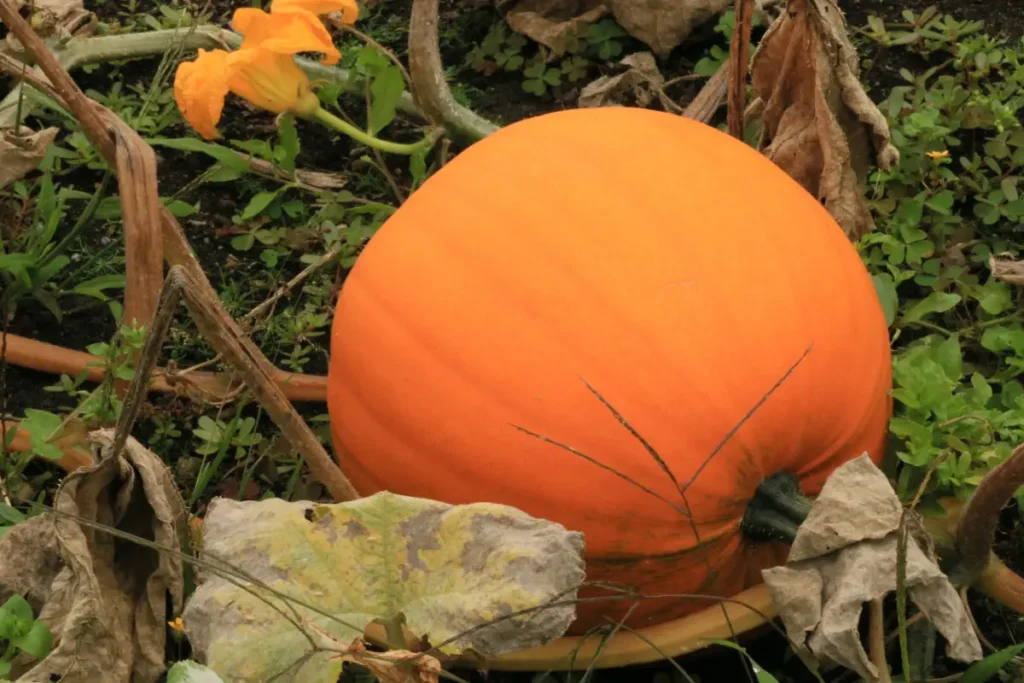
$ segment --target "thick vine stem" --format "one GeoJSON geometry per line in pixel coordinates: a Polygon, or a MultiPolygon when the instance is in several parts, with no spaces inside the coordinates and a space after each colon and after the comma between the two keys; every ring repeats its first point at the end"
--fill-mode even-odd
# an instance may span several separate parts
{"type": "Polygon", "coordinates": [[[994,538],[1000,512],[1024,481],[1024,444],[1016,448],[1008,459],[989,472],[982,481],[973,495],[965,505],[957,526],[955,538],[963,567],[973,574],[981,574],[991,561],[994,538]]]}
{"type": "Polygon", "coordinates": [[[498,126],[474,113],[456,102],[446,79],[439,49],[438,28],[438,0],[413,0],[410,21],[408,52],[409,68],[415,100],[424,113],[433,123],[445,126],[451,136],[464,142],[475,142],[498,130],[498,126]]]}

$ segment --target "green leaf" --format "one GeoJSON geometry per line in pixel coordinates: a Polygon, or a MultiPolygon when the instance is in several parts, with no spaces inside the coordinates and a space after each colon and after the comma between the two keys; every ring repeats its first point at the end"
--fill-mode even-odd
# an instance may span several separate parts
{"type": "Polygon", "coordinates": [[[971,665],[959,679],[960,683],[984,683],[991,680],[1000,671],[1018,654],[1024,650],[1024,643],[1005,648],[989,655],[982,660],[971,665]]]}
{"type": "Polygon", "coordinates": [[[253,196],[243,211],[239,219],[240,222],[245,222],[253,219],[265,210],[271,204],[281,191],[280,189],[273,191],[266,191],[260,192],[253,196]]]}
{"type": "Polygon", "coordinates": [[[166,683],[224,683],[223,679],[212,669],[208,667],[193,661],[178,661],[168,670],[166,683]]]}
{"type": "Polygon", "coordinates": [[[913,322],[921,320],[930,315],[949,311],[961,301],[961,296],[955,293],[933,292],[924,299],[917,302],[907,310],[903,317],[903,322],[913,322]]]}
{"type": "Polygon", "coordinates": [[[296,160],[300,150],[300,140],[295,126],[294,118],[290,115],[280,117],[277,135],[279,142],[277,160],[278,165],[289,172],[294,172],[296,165],[296,160]]]}
{"type": "Polygon", "coordinates": [[[23,637],[30,632],[33,626],[34,618],[31,607],[25,598],[15,593],[0,608],[0,637],[10,640],[15,640],[23,637]]]}
{"type": "Polygon", "coordinates": [[[5,503],[0,502],[0,518],[11,524],[18,524],[26,519],[25,515],[10,505],[5,503]]]}
{"type": "Polygon", "coordinates": [[[19,638],[15,638],[11,641],[14,646],[38,659],[43,659],[49,654],[52,646],[52,633],[45,623],[38,621],[34,621],[31,625],[29,631],[19,638]]]}
{"type": "Polygon", "coordinates": [[[181,200],[176,199],[169,201],[166,205],[166,207],[171,214],[178,218],[186,217],[195,213],[198,211],[197,207],[181,200]]]}
{"type": "Polygon", "coordinates": [[[237,235],[232,238],[230,242],[232,247],[233,248],[239,251],[246,251],[254,245],[255,239],[253,233],[246,233],[241,235],[237,235]]]}
{"type": "Polygon", "coordinates": [[[1018,327],[996,326],[986,328],[982,335],[980,342],[982,347],[994,353],[1001,353],[1011,351],[1024,356],[1024,329],[1018,327]]]}
{"type": "Polygon", "coordinates": [[[1012,306],[1012,293],[1008,286],[1004,283],[999,281],[994,278],[990,278],[988,282],[983,286],[979,288],[976,296],[978,303],[985,312],[991,315],[998,315],[1012,306]]]}
{"type": "Polygon", "coordinates": [[[223,166],[239,173],[243,173],[249,171],[249,162],[236,152],[226,147],[213,143],[205,142],[196,138],[146,138],[147,143],[156,146],[161,146],[184,151],[200,152],[213,158],[223,166]]]}
{"type": "Polygon", "coordinates": [[[895,284],[893,278],[888,274],[882,273],[873,276],[872,280],[883,310],[885,317],[887,326],[891,326],[895,319],[899,302],[895,284]]]}
{"type": "Polygon", "coordinates": [[[926,200],[925,205],[934,211],[943,215],[951,215],[951,211],[954,201],[954,195],[952,191],[948,190],[942,190],[926,200]]]}
{"type": "Polygon", "coordinates": [[[105,290],[112,289],[124,289],[125,285],[125,276],[122,274],[113,274],[109,275],[102,275],[80,283],[74,287],[72,291],[77,294],[88,296],[104,301],[110,298],[105,294],[105,290]]]}
{"type": "Polygon", "coordinates": [[[375,135],[385,128],[395,117],[397,105],[404,90],[404,79],[399,69],[392,64],[388,64],[374,78],[370,88],[371,94],[371,103],[368,124],[370,134],[375,135]]]}
{"type": "MultiPolygon", "coordinates": [[[[415,634],[439,644],[464,633],[461,639],[440,647],[444,654],[457,655],[470,649],[484,657],[534,646],[559,636],[576,616],[572,606],[548,608],[543,621],[527,613],[478,630],[470,630],[501,616],[540,606],[555,598],[572,602],[584,578],[581,536],[551,522],[531,517],[517,509],[489,504],[453,505],[383,492],[356,501],[327,505],[271,499],[242,502],[221,498],[208,508],[203,527],[203,550],[244,572],[263,577],[273,588],[328,612],[335,620],[297,605],[298,616],[325,631],[341,643],[349,643],[373,621],[402,622],[415,634]]],[[[257,588],[237,586],[227,579],[212,577],[198,586],[182,615],[188,637],[196,651],[206,652],[206,664],[220,675],[249,680],[268,680],[270,672],[280,673],[282,662],[299,661],[309,648],[307,639],[266,600],[280,602],[257,588]]],[[[283,683],[335,683],[342,663],[321,651],[277,679],[283,683]]]]}
{"type": "Polygon", "coordinates": [[[962,362],[962,350],[958,336],[954,334],[935,347],[933,356],[946,373],[950,380],[959,381],[963,373],[962,362]]]}

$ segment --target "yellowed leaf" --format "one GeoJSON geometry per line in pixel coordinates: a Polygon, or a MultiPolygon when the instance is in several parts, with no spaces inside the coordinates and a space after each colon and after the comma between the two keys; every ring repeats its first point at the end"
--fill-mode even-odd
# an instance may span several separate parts
{"type": "Polygon", "coordinates": [[[241,588],[225,578],[203,571],[200,584],[183,613],[184,628],[199,659],[228,681],[260,680],[283,671],[281,683],[335,683],[342,663],[324,651],[314,651],[307,637],[284,614],[292,614],[339,642],[352,643],[372,623],[404,621],[410,630],[450,656],[471,651],[485,657],[542,644],[563,635],[576,614],[572,604],[536,609],[556,600],[572,600],[583,579],[583,536],[552,522],[536,519],[514,508],[489,503],[458,506],[386,493],[332,506],[275,499],[240,502],[218,497],[211,503],[203,525],[203,554],[226,562],[288,596],[318,607],[323,613],[284,600],[250,583],[241,588]],[[510,614],[534,609],[517,617],[510,614]]]}

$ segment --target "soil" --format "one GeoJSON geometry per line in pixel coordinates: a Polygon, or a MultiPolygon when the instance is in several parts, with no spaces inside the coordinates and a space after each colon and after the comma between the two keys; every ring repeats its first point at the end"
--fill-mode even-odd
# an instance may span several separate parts
{"type": "MultiPolygon", "coordinates": [[[[188,194],[187,201],[198,204],[201,211],[180,221],[203,267],[217,289],[230,280],[266,278],[265,266],[253,255],[237,253],[228,244],[233,215],[238,211],[237,201],[216,184],[206,184],[188,194]]],[[[865,25],[869,16],[876,15],[887,21],[901,21],[904,9],[917,13],[932,5],[960,20],[985,20],[987,30],[1016,38],[1024,35],[1024,7],[1016,0],[840,0],[851,29],[865,25]]],[[[556,92],[555,98],[540,99],[524,94],[518,74],[485,77],[466,68],[456,69],[458,82],[474,91],[474,108],[482,115],[503,124],[574,105],[576,92],[571,89],[556,92]]],[[[85,307],[58,322],[48,311],[26,305],[10,322],[10,332],[80,350],[92,343],[109,340],[115,330],[111,316],[103,308],[85,307]]],[[[453,37],[443,44],[443,58],[447,65],[460,65],[469,48],[483,39],[498,13],[489,5],[466,9],[460,0],[442,0],[441,34],[453,37]],[[444,34],[451,24],[458,28],[444,34]]],[[[67,409],[74,400],[61,393],[42,390],[56,380],[48,374],[7,366],[4,405],[9,414],[20,415],[25,408],[67,409]]],[[[346,169],[352,160],[352,149],[343,139],[327,135],[321,127],[299,121],[298,126],[303,146],[297,165],[312,169],[346,169]]],[[[767,630],[745,642],[751,656],[781,679],[797,683],[815,680],[791,654],[784,639],[776,632],[767,630]]],[[[747,681],[748,669],[736,653],[711,647],[684,660],[686,671],[698,681],[747,681]]],[[[210,164],[202,156],[158,147],[161,196],[169,196],[183,188],[210,164]]],[[[997,647],[1024,640],[1020,617],[982,598],[972,595],[971,603],[979,625],[997,647]]],[[[879,51],[863,76],[873,98],[879,101],[899,81],[899,68],[919,69],[927,63],[906,53],[879,51]]],[[[272,132],[271,118],[229,99],[221,128],[226,138],[260,137],[272,132]]],[[[114,68],[126,84],[138,83],[148,87],[157,61],[142,60],[114,67],[105,65],[87,74],[75,74],[82,87],[106,88],[114,68]]],[[[1024,535],[1017,510],[1007,510],[996,540],[996,552],[1012,568],[1024,573],[1024,535]]],[[[666,77],[685,74],[715,36],[706,26],[667,59],[666,77]]],[[[664,662],[646,667],[598,672],[591,680],[603,683],[618,681],[672,681],[672,668],[664,662]]],[[[408,15],[410,0],[377,0],[379,23],[408,15]]],[[[525,683],[537,680],[536,674],[462,673],[468,680],[525,683]]],[[[85,2],[105,20],[114,20],[126,5],[118,0],[85,2]]],[[[380,42],[404,59],[406,37],[400,24],[380,42]]],[[[226,23],[236,3],[216,0],[206,5],[215,22],[226,23]]],[[[671,93],[682,106],[697,93],[699,84],[683,85],[671,93]]],[[[371,200],[392,201],[384,192],[360,184],[352,191],[371,200]]],[[[306,371],[318,374],[326,372],[327,351],[322,346],[306,371]]],[[[184,409],[171,398],[155,397],[154,407],[171,412],[184,409]]],[[[209,350],[200,345],[178,361],[198,361],[209,357],[209,350]]],[[[284,280],[303,268],[296,258],[286,264],[277,277],[284,280]]],[[[140,0],[139,11],[156,11],[153,0],[140,0]]],[[[184,127],[163,131],[168,138],[185,134],[184,127]]],[[[399,125],[390,137],[402,140],[405,133],[399,125]]],[[[187,327],[187,316],[181,312],[178,322],[187,327]]],[[[70,309],[88,302],[68,301],[70,309]]],[[[349,106],[346,110],[358,113],[360,106],[349,106]]],[[[268,291],[279,283],[265,282],[268,291]]],[[[276,186],[266,180],[264,190],[276,186]]],[[[77,179],[86,183],[99,177],[77,179]]]]}

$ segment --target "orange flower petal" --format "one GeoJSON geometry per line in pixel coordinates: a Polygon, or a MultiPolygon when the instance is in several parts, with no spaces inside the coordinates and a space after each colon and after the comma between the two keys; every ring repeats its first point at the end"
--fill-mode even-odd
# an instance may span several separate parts
{"type": "Polygon", "coordinates": [[[231,54],[233,73],[229,81],[230,91],[242,97],[259,108],[278,114],[288,111],[307,114],[320,105],[311,89],[308,78],[295,62],[291,55],[272,52],[261,47],[241,50],[231,54]]]}
{"type": "Polygon", "coordinates": [[[213,139],[219,137],[216,126],[220,119],[233,71],[228,52],[221,50],[206,51],[200,48],[198,56],[194,61],[180,63],[175,76],[174,91],[176,102],[186,121],[206,139],[213,139]]]}
{"type": "Polygon", "coordinates": [[[342,11],[344,24],[354,24],[358,16],[358,6],[355,0],[273,0],[270,13],[293,11],[297,9],[302,10],[318,15],[322,15],[342,11]]]}
{"type": "Polygon", "coordinates": [[[340,54],[326,28],[314,14],[300,9],[290,10],[276,14],[270,14],[254,8],[240,8],[235,11],[232,21],[235,27],[243,36],[242,50],[254,47],[258,47],[278,53],[291,55],[302,52],[318,52],[324,54],[323,63],[328,65],[338,63],[340,54]]]}

